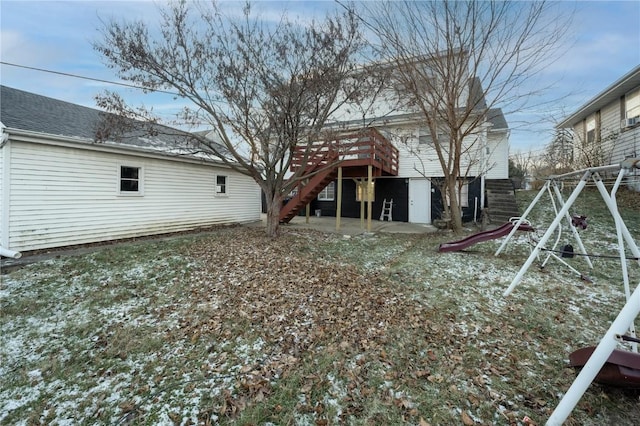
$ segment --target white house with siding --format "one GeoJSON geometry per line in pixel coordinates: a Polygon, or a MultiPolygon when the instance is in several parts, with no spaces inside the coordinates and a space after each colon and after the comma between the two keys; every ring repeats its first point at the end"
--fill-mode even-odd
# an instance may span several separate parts
{"type": "MultiPolygon", "coordinates": [[[[357,118],[359,111],[349,106],[345,106],[335,114],[327,128],[345,131],[364,127],[375,128],[398,150],[398,174],[375,177],[373,190],[374,196],[372,207],[373,217],[380,217],[385,200],[393,200],[393,220],[417,223],[431,223],[442,216],[443,200],[436,182],[444,176],[441,164],[438,160],[423,114],[410,105],[402,105],[406,100],[398,100],[397,94],[391,86],[379,94],[364,117],[357,118]]],[[[483,208],[492,208],[499,203],[488,199],[492,192],[488,190],[490,185],[505,185],[512,190],[508,172],[509,138],[509,128],[502,110],[498,108],[488,108],[481,85],[476,78],[469,78],[461,104],[473,105],[480,123],[473,135],[469,135],[463,142],[465,152],[462,157],[462,169],[459,179],[463,181],[461,199],[463,217],[465,221],[480,219],[483,208]]],[[[349,179],[343,181],[344,196],[342,200],[341,215],[345,217],[359,217],[361,212],[356,184],[349,179]]],[[[311,209],[330,216],[336,215],[336,182],[331,182],[311,204],[311,209]]],[[[518,214],[498,215],[497,210],[493,217],[498,222],[518,214]]]]}
{"type": "Polygon", "coordinates": [[[223,163],[191,155],[177,155],[172,147],[170,138],[159,135],[152,138],[130,134],[115,141],[95,142],[95,135],[105,113],[96,110],[7,87],[0,86],[2,134],[0,153],[0,247],[16,251],[26,251],[190,230],[221,224],[249,223],[260,219],[260,189],[251,178],[234,171],[223,163]]]}
{"type": "Polygon", "coordinates": [[[586,166],[593,166],[617,164],[626,158],[636,158],[640,156],[640,66],[638,66],[623,76],[560,122],[556,127],[560,129],[568,129],[573,133],[574,158],[580,163],[586,166]]]}

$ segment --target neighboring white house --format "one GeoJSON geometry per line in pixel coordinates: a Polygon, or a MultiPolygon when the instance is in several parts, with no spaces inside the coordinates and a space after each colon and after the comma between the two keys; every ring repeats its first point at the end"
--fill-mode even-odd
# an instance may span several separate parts
{"type": "Polygon", "coordinates": [[[0,145],[0,246],[14,251],[25,251],[190,230],[214,225],[252,222],[260,219],[260,188],[251,178],[234,171],[220,162],[191,155],[177,155],[171,139],[162,135],[151,137],[130,134],[116,141],[96,142],[95,136],[104,116],[100,111],[6,87],[0,86],[2,137],[0,145]]]}
{"type": "Polygon", "coordinates": [[[569,129],[573,132],[574,152],[574,158],[577,163],[586,167],[603,165],[616,164],[629,157],[635,158],[640,157],[640,65],[632,70],[560,122],[556,127],[560,129],[569,129]]]}

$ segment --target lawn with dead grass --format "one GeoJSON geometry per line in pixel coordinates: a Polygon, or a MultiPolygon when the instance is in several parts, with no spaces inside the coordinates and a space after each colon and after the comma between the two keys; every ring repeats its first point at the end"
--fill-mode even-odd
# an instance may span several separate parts
{"type": "MultiPolygon", "coordinates": [[[[569,352],[598,342],[625,301],[619,259],[595,258],[593,271],[578,257],[568,260],[594,281],[586,283],[553,260],[542,270],[533,266],[510,297],[501,296],[528,256],[531,247],[526,234],[511,242],[502,256],[493,256],[501,241],[484,242],[463,253],[437,253],[438,244],[454,237],[444,232],[431,235],[382,234],[351,237],[285,228],[278,239],[267,239],[261,229],[232,227],[204,236],[183,236],[166,241],[105,248],[91,254],[45,261],[2,276],[0,331],[0,423],[5,424],[253,424],[257,425],[404,424],[507,424],[544,423],[576,375],[566,362],[569,352]]],[[[636,424],[640,413],[639,393],[591,386],[567,424],[636,424]]],[[[574,213],[589,215],[589,227],[580,233],[588,250],[601,254],[617,254],[614,226],[595,192],[579,197],[574,213]]],[[[640,210],[634,193],[622,214],[636,239],[640,231],[640,210]]],[[[534,227],[550,224],[550,205],[544,202],[531,216],[534,227]]],[[[640,280],[637,264],[629,263],[632,284],[640,280]]],[[[523,204],[532,198],[532,193],[519,193],[523,204]]]]}

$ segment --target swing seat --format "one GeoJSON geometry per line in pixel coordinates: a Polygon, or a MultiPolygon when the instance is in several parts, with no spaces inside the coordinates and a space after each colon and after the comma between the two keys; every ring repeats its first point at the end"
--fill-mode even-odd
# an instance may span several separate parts
{"type": "MultiPolygon", "coordinates": [[[[615,349],[612,353],[593,381],[603,385],[621,388],[632,389],[640,389],[640,354],[628,351],[615,349]]],[[[569,355],[570,366],[579,370],[586,364],[596,347],[592,346],[577,350],[569,355]]]]}
{"type": "Polygon", "coordinates": [[[577,228],[584,230],[586,230],[587,226],[587,217],[583,215],[575,215],[573,216],[572,217],[572,225],[577,228]]]}

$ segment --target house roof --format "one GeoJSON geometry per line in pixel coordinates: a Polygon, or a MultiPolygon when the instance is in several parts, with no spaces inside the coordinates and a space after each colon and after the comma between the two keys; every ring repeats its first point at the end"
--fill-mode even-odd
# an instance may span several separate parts
{"type": "Polygon", "coordinates": [[[576,123],[584,119],[593,113],[601,109],[607,105],[620,99],[620,97],[634,89],[640,87],[640,65],[639,65],[626,74],[582,106],[572,114],[565,118],[555,126],[558,128],[564,128],[571,127],[576,123]]]}
{"type": "MultiPolygon", "coordinates": [[[[91,143],[101,141],[97,135],[100,129],[110,124],[109,120],[118,116],[95,109],[0,85],[0,120],[5,128],[68,138],[78,142],[91,143]]],[[[177,142],[184,143],[190,139],[188,133],[164,126],[154,125],[155,134],[151,137],[143,123],[128,119],[129,126],[119,134],[107,135],[106,142],[111,146],[117,146],[124,149],[145,150],[168,155],[185,154],[185,150],[177,147],[177,142]]]]}
{"type": "Polygon", "coordinates": [[[488,110],[487,115],[487,119],[493,126],[491,130],[508,130],[508,125],[505,116],[501,108],[493,108],[488,110]]]}
{"type": "Polygon", "coordinates": [[[0,86],[0,118],[5,127],[60,136],[94,139],[97,126],[104,113],[97,110],[4,86],[0,86]]]}

